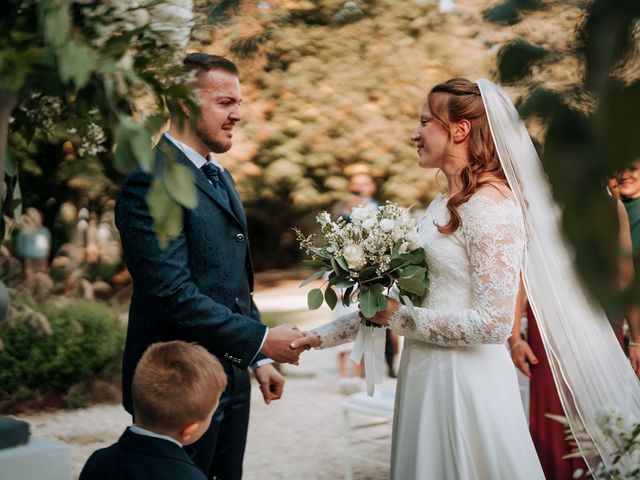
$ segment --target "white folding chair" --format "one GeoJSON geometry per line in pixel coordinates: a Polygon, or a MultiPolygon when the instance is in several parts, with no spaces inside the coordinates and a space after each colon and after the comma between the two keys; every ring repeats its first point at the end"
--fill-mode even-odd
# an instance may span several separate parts
{"type": "Polygon", "coordinates": [[[390,430],[389,426],[393,417],[395,396],[395,390],[382,389],[375,392],[371,398],[364,392],[359,392],[348,396],[342,403],[342,409],[344,421],[344,432],[346,444],[345,453],[345,467],[344,474],[346,480],[352,480],[352,459],[388,467],[389,461],[382,461],[372,457],[358,454],[352,447],[357,443],[370,443],[384,446],[387,450],[389,446],[390,430]],[[373,434],[369,431],[362,434],[355,434],[360,430],[383,425],[388,425],[383,434],[373,434]],[[370,417],[369,422],[354,424],[351,420],[351,414],[370,417]]]}

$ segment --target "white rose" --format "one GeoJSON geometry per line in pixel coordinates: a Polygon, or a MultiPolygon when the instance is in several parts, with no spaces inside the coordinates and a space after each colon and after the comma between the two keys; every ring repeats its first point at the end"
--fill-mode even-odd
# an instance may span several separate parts
{"type": "Polygon", "coordinates": [[[367,219],[372,217],[372,212],[368,207],[360,206],[354,208],[351,213],[350,217],[353,222],[362,222],[367,219]]]}
{"type": "Polygon", "coordinates": [[[406,238],[409,244],[407,247],[407,251],[412,251],[418,249],[422,245],[420,245],[418,236],[416,232],[411,232],[406,238]]]}
{"type": "Polygon", "coordinates": [[[343,250],[343,256],[345,259],[349,268],[353,270],[358,271],[365,266],[365,260],[364,251],[362,247],[358,245],[352,244],[348,244],[343,250]]]}
{"type": "Polygon", "coordinates": [[[318,214],[316,218],[317,222],[321,224],[322,225],[324,225],[331,222],[330,214],[328,212],[324,211],[319,214],[318,214]]]}
{"type": "Polygon", "coordinates": [[[128,13],[128,17],[129,21],[133,24],[134,28],[143,28],[149,23],[150,19],[149,13],[146,9],[142,8],[138,8],[134,10],[129,12],[128,13]]]}
{"type": "Polygon", "coordinates": [[[409,243],[410,242],[403,242],[400,246],[398,250],[398,253],[401,255],[407,252],[408,251],[409,243]]]}
{"type": "Polygon", "coordinates": [[[388,219],[385,219],[381,220],[380,225],[381,229],[385,232],[391,232],[395,227],[395,222],[392,220],[388,219]]]}
{"type": "Polygon", "coordinates": [[[362,227],[367,230],[371,230],[375,225],[375,220],[372,218],[366,218],[362,223],[362,227]]]}

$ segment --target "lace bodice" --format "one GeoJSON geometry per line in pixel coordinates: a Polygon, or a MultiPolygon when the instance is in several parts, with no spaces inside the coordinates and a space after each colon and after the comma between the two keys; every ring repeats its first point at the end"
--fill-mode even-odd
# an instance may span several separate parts
{"type": "MultiPolygon", "coordinates": [[[[445,346],[503,343],[510,334],[514,316],[525,237],[520,209],[511,198],[493,188],[484,188],[459,207],[461,227],[451,234],[441,234],[435,224],[445,225],[449,219],[445,195],[439,195],[433,200],[419,225],[419,239],[426,252],[430,282],[422,307],[416,307],[417,321],[412,318],[407,307],[401,306],[390,318],[389,328],[406,337],[445,346]]],[[[326,348],[353,340],[360,325],[359,313],[351,313],[313,330],[322,339],[321,348],[326,348]]]]}

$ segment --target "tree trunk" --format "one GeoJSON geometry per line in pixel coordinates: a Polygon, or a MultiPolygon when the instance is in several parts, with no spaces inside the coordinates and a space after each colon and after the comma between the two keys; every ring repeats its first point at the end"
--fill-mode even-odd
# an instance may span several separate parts
{"type": "Polygon", "coordinates": [[[7,185],[5,181],[5,168],[6,164],[8,140],[9,122],[13,109],[16,103],[16,98],[14,94],[6,91],[4,92],[0,92],[0,204],[4,203],[7,191],[7,185]]]}

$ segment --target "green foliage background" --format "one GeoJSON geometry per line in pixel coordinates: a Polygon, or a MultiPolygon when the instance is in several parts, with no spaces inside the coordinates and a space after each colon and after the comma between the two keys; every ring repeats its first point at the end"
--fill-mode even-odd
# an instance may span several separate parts
{"type": "Polygon", "coordinates": [[[0,352],[0,398],[16,394],[27,395],[35,390],[64,392],[74,385],[104,372],[108,369],[119,369],[124,343],[125,329],[113,309],[96,302],[72,300],[66,306],[54,307],[49,305],[33,306],[47,316],[53,333],[49,336],[43,336],[23,322],[15,326],[3,325],[0,329],[0,334],[4,347],[0,352]]]}

